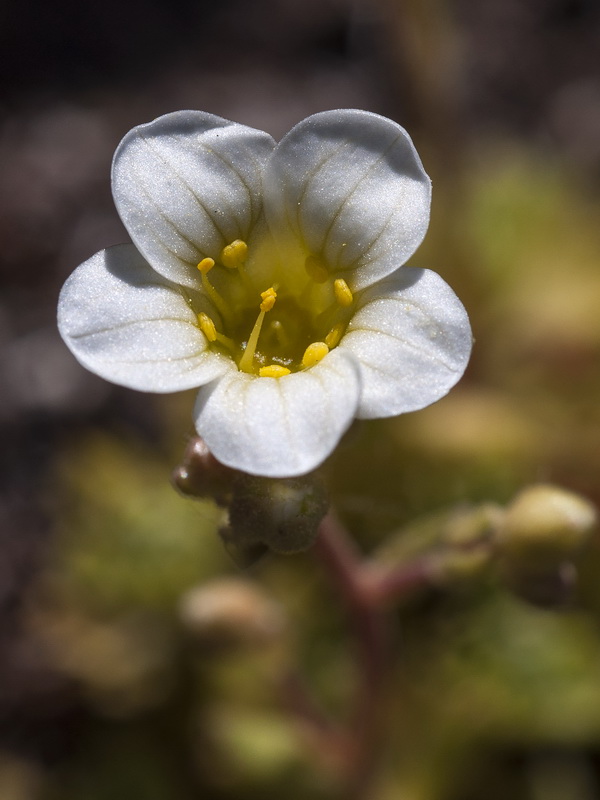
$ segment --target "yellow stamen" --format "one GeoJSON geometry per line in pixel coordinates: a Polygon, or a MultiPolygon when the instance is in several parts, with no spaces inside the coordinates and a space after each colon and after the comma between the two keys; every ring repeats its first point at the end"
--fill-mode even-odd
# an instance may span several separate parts
{"type": "Polygon", "coordinates": [[[212,319],[208,315],[204,313],[200,313],[198,316],[199,326],[201,330],[207,338],[209,342],[213,342],[217,340],[217,333],[216,328],[212,319]]]}
{"type": "Polygon", "coordinates": [[[261,293],[262,301],[260,305],[260,311],[251,333],[246,347],[239,363],[239,370],[249,373],[253,372],[254,357],[258,341],[265,315],[274,306],[277,295],[274,288],[272,287],[261,293]]]}
{"type": "Polygon", "coordinates": [[[341,306],[346,307],[350,306],[353,301],[353,294],[345,280],[340,278],[334,281],[334,292],[336,300],[341,306]]]}
{"type": "Polygon", "coordinates": [[[222,334],[217,331],[216,336],[218,342],[223,345],[232,350],[235,350],[235,345],[234,341],[230,338],[222,334]]]}
{"type": "Polygon", "coordinates": [[[260,307],[261,311],[265,312],[271,310],[275,303],[277,296],[276,290],[272,287],[261,293],[262,303],[261,301],[260,307]]]}
{"type": "Polygon", "coordinates": [[[223,317],[229,317],[229,311],[227,305],[222,297],[212,285],[207,277],[207,273],[214,267],[215,263],[214,258],[206,257],[197,264],[197,268],[201,274],[202,284],[205,292],[210,298],[223,317]]]}
{"type": "Polygon", "coordinates": [[[306,349],[302,359],[302,366],[306,368],[313,366],[322,360],[329,352],[329,346],[324,342],[312,342],[306,349]]]}
{"type": "Polygon", "coordinates": [[[214,267],[215,263],[214,259],[210,258],[211,257],[206,257],[199,262],[197,266],[198,270],[204,275],[205,275],[214,267]]]}
{"type": "Polygon", "coordinates": [[[278,378],[290,374],[290,370],[287,368],[277,364],[272,364],[259,368],[259,377],[265,377],[278,378]]]}
{"type": "Polygon", "coordinates": [[[305,269],[310,278],[319,284],[326,282],[329,277],[329,272],[321,260],[311,255],[306,258],[305,263],[305,269]]]}
{"type": "Polygon", "coordinates": [[[336,347],[339,343],[345,331],[346,325],[344,322],[337,322],[325,337],[325,342],[330,350],[336,347]]]}
{"type": "Polygon", "coordinates": [[[198,316],[199,326],[201,330],[205,335],[210,343],[217,341],[230,349],[234,349],[235,345],[232,339],[217,331],[213,320],[205,313],[201,312],[198,316]]]}
{"type": "Polygon", "coordinates": [[[221,257],[221,263],[226,267],[232,269],[238,269],[243,267],[247,258],[248,250],[247,243],[240,239],[237,239],[228,245],[222,250],[221,257]]]}

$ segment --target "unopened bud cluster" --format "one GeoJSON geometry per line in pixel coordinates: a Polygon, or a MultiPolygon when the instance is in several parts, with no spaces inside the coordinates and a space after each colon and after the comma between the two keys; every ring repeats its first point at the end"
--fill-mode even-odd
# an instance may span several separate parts
{"type": "Polygon", "coordinates": [[[506,556],[523,563],[539,564],[546,563],[553,564],[576,556],[587,541],[596,524],[597,518],[596,508],[588,501],[575,493],[554,486],[542,484],[530,487],[521,492],[507,508],[498,536],[498,542],[506,556]]]}
{"type": "Polygon", "coordinates": [[[577,581],[576,561],[597,526],[597,511],[589,501],[574,493],[551,485],[541,484],[524,489],[506,509],[497,531],[496,544],[504,577],[513,590],[520,596],[534,604],[546,606],[563,605],[570,600],[577,581]]]}
{"type": "Polygon", "coordinates": [[[269,549],[277,553],[289,554],[306,550],[314,543],[320,523],[328,509],[327,497],[321,481],[313,474],[290,478],[266,478],[247,474],[224,466],[214,458],[203,441],[197,437],[188,444],[182,463],[173,473],[173,483],[184,494],[200,498],[211,498],[228,510],[228,518],[220,533],[226,545],[236,560],[243,564],[251,563],[269,549]]]}

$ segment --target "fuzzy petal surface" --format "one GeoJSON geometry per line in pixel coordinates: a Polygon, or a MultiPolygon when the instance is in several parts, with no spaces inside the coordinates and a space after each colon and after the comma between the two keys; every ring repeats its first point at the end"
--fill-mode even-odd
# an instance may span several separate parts
{"type": "Polygon", "coordinates": [[[252,474],[270,477],[290,477],[306,473],[320,464],[332,452],[355,415],[360,395],[360,380],[357,366],[351,356],[336,349],[312,369],[279,378],[260,378],[240,372],[230,373],[211,385],[201,388],[195,410],[195,426],[217,459],[225,464],[252,474]]]}
{"type": "Polygon", "coordinates": [[[404,267],[387,279],[366,290],[359,299],[359,306],[338,349],[351,352],[360,364],[362,392],[358,413],[359,418],[381,418],[420,409],[443,397],[462,376],[468,362],[472,345],[472,336],[467,314],[462,304],[449,286],[433,271],[404,267]]]}
{"type": "Polygon", "coordinates": [[[409,136],[403,128],[390,120],[370,112],[354,110],[334,110],[316,114],[299,123],[278,144],[265,169],[265,214],[275,237],[286,229],[310,255],[323,259],[330,271],[343,276],[354,292],[391,273],[410,257],[422,241],[428,226],[431,188],[429,179],[409,136]]]}
{"type": "MultiPolygon", "coordinates": [[[[206,339],[198,328],[196,315],[188,302],[191,292],[167,280],[154,271],[132,245],[118,245],[96,254],[81,265],[67,280],[60,294],[58,309],[58,328],[66,344],[83,366],[109,381],[134,389],[161,393],[178,391],[198,386],[212,380],[234,366],[230,360],[209,350],[206,339]]],[[[199,308],[211,309],[200,295],[195,297],[199,308]]]]}
{"type": "Polygon", "coordinates": [[[162,116],[152,122],[134,128],[122,140],[113,158],[112,179],[113,195],[118,212],[134,243],[152,266],[170,280],[193,287],[198,284],[197,263],[205,257],[217,259],[223,247],[238,239],[248,239],[262,208],[262,176],[264,165],[276,144],[269,134],[199,111],[179,111],[162,116]]]}

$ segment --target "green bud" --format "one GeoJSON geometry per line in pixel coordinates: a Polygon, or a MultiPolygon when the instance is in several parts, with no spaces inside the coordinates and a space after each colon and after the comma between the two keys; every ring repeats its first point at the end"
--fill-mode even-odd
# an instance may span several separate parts
{"type": "Polygon", "coordinates": [[[449,549],[438,556],[436,565],[438,574],[437,579],[438,585],[467,583],[480,578],[488,570],[492,557],[492,552],[490,548],[483,545],[462,549],[449,549]]]}
{"type": "Polygon", "coordinates": [[[319,524],[328,511],[328,502],[323,485],[313,474],[289,479],[274,479],[257,477],[239,473],[234,480],[232,498],[229,508],[229,528],[224,536],[226,543],[244,553],[257,548],[266,547],[278,553],[290,554],[306,550],[312,545],[316,537],[319,524]]]}
{"type": "Polygon", "coordinates": [[[524,489],[508,507],[498,532],[497,541],[499,552],[511,562],[526,565],[557,565],[574,557],[588,540],[597,522],[596,508],[587,500],[574,493],[554,486],[541,484],[524,489]]]}
{"type": "Polygon", "coordinates": [[[480,505],[459,510],[450,517],[443,527],[443,541],[450,546],[457,548],[470,548],[489,541],[503,518],[503,512],[499,505],[491,503],[485,503],[480,505]]]}
{"type": "Polygon", "coordinates": [[[173,471],[172,482],[179,491],[186,495],[198,498],[212,498],[220,505],[227,505],[230,497],[232,481],[236,471],[222,464],[214,457],[203,439],[194,436],[189,442],[180,465],[173,471]]]}

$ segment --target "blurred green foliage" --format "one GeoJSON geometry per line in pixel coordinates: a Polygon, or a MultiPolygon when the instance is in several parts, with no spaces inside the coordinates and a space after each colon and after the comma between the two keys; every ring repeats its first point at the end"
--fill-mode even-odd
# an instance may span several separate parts
{"type": "MultiPolygon", "coordinates": [[[[355,672],[343,612],[310,555],[267,557],[248,573],[281,608],[295,634],[267,647],[215,649],[182,625],[177,608],[183,592],[212,578],[236,572],[217,535],[221,512],[208,502],[194,502],[178,496],[168,482],[176,457],[165,457],[187,425],[190,395],[156,401],[166,430],[163,452],[101,430],[85,436],[58,460],[51,489],[56,515],[56,547],[28,614],[56,669],[75,681],[86,715],[79,749],[41,783],[43,800],[187,800],[191,798],[330,798],[339,797],[334,760],[314,746],[305,730],[286,716],[279,697],[280,673],[298,658],[325,707],[343,717],[355,672]]],[[[413,554],[437,542],[439,524],[458,508],[482,502],[506,503],[523,485],[542,479],[561,483],[598,501],[600,464],[600,235],[598,203],[541,154],[503,147],[475,155],[456,198],[446,187],[426,243],[412,263],[444,270],[446,256],[452,265],[452,284],[469,308],[476,340],[473,361],[465,380],[449,397],[417,414],[356,425],[325,467],[333,502],[364,550],[413,554]],[[460,253],[435,225],[451,201],[460,253]]],[[[387,740],[371,800],[592,800],[600,795],[591,760],[600,747],[600,546],[593,541],[582,564],[579,604],[567,611],[541,610],[518,599],[491,573],[417,597],[391,616],[396,631],[394,673],[386,690],[387,740]]],[[[27,775],[20,795],[15,764],[3,771],[18,786],[6,800],[34,798],[27,775]]]]}

